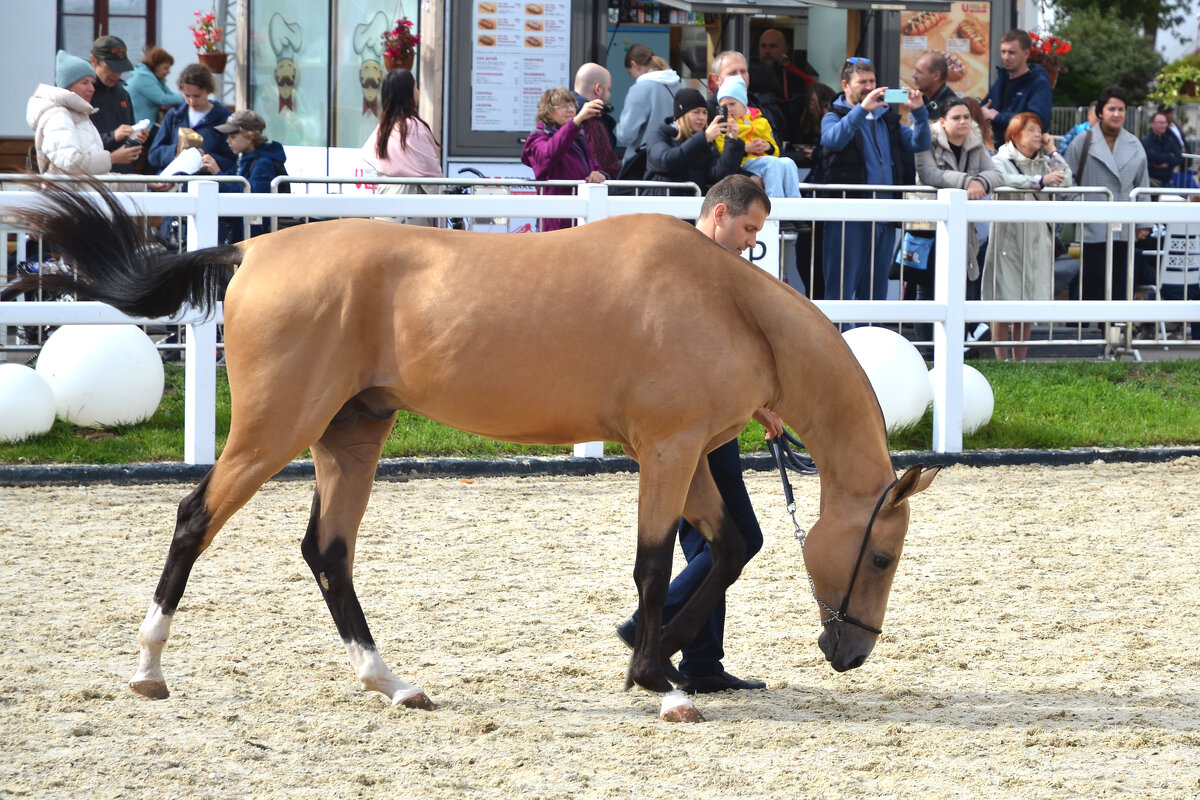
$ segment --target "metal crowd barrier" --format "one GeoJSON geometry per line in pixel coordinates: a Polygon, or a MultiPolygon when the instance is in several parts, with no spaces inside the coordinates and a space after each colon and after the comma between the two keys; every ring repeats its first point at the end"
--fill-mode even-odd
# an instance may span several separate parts
{"type": "MultiPolygon", "coordinates": [[[[932,222],[936,225],[934,300],[913,301],[865,300],[819,300],[816,305],[835,323],[929,323],[933,325],[933,359],[940,376],[934,388],[933,450],[957,453],[962,447],[962,369],[966,319],[980,319],[1001,322],[1053,322],[1124,319],[1155,322],[1189,318],[1196,306],[1194,302],[1164,300],[1156,303],[1132,301],[967,301],[965,258],[968,225],[978,222],[1046,222],[1048,209],[1062,207],[1034,201],[968,202],[964,191],[942,189],[933,200],[874,199],[776,199],[772,203],[775,220],[932,222]]],[[[271,216],[356,217],[425,215],[441,217],[466,216],[579,217],[587,222],[621,214],[655,211],[687,219],[698,217],[701,197],[656,197],[651,205],[645,198],[610,196],[605,184],[582,184],[575,196],[349,195],[288,195],[220,193],[215,181],[191,180],[186,193],[128,193],[117,196],[133,214],[188,216],[187,245],[189,251],[218,244],[218,218],[234,216],[271,216]]],[[[186,340],[185,459],[188,463],[212,463],[215,457],[216,331],[223,318],[221,308],[208,320],[188,308],[165,320],[132,319],[99,302],[0,302],[0,326],[88,323],[183,324],[189,328],[186,340]]],[[[1072,205],[1070,217],[1082,223],[1126,222],[1146,214],[1146,203],[1081,201],[1072,205]]],[[[1155,219],[1166,224],[1194,222],[1195,214],[1184,203],[1154,203],[1155,219]]],[[[0,217],[7,209],[37,203],[36,193],[0,191],[0,217]]]]}

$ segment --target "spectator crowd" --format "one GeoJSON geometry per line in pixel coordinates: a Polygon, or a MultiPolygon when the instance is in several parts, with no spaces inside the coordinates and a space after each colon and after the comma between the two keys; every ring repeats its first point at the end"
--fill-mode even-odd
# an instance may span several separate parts
{"type": "MultiPolygon", "coordinates": [[[[917,58],[908,86],[881,87],[870,58],[847,57],[833,87],[822,83],[810,65],[793,61],[784,32],[770,28],[760,35],[754,60],[735,50],[715,54],[705,85],[689,84],[645,44],[632,44],[623,63],[632,80],[618,116],[613,115],[611,73],[591,62],[576,69],[573,85],[545,89],[521,157],[537,179],[596,182],[636,180],[667,185],[636,190],[642,194],[691,193],[676,184],[693,182],[703,193],[729,175],[748,176],[770,197],[916,197],[938,188],[963,188],[971,199],[1060,199],[1068,186],[1101,187],[1107,192],[1069,195],[1124,200],[1138,187],[1186,185],[1185,142],[1167,108],[1151,116],[1148,134],[1139,140],[1125,129],[1128,100],[1121,88],[1109,87],[1092,104],[1087,118],[1058,142],[1049,134],[1052,89],[1045,68],[1030,60],[1032,43],[1027,32],[1012,29],[1001,38],[996,78],[984,98],[960,97],[949,88],[946,55],[932,50],[917,58]]],[[[144,174],[151,190],[173,188],[158,175],[240,175],[255,193],[269,191],[272,179],[287,173],[283,146],[267,138],[264,119],[251,109],[232,110],[216,100],[214,75],[200,63],[185,65],[171,87],[172,56],[160,47],[148,47],[136,67],[118,36],[100,36],[85,59],[59,51],[54,84],[39,84],[28,103],[27,120],[35,134],[36,168],[45,174],[144,174]]],[[[807,267],[807,292],[816,299],[885,298],[890,280],[899,278],[906,299],[931,297],[934,258],[931,226],[875,221],[832,221],[806,227],[797,250],[797,267],[807,267]]],[[[1053,264],[1063,247],[1060,230],[1044,223],[1003,223],[981,231],[968,243],[969,298],[1049,300],[1057,295],[1053,264]]],[[[417,113],[418,91],[412,72],[395,69],[381,84],[379,123],[362,148],[362,158],[383,177],[442,178],[440,143],[417,113]]],[[[1071,284],[1071,297],[1125,298],[1129,247],[1144,249],[1152,227],[1088,224],[1080,231],[1081,267],[1071,284]]],[[[259,232],[231,220],[221,231],[229,241],[259,232]]],[[[1028,337],[1028,325],[1011,324],[996,332],[1014,340],[1028,337]]],[[[422,192],[422,185],[382,184],[380,194],[422,192]]],[[[572,226],[575,220],[549,218],[540,223],[544,231],[572,226]]],[[[997,348],[997,357],[1023,359],[1024,351],[997,348]]],[[[440,225],[441,219],[407,217],[409,224],[440,225]]],[[[568,194],[570,186],[545,186],[544,193],[568,194]]]]}

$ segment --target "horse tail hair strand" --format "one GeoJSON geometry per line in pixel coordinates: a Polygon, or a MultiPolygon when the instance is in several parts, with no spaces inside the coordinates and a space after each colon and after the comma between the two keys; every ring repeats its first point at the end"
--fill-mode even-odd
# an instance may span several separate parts
{"type": "Polygon", "coordinates": [[[114,193],[98,181],[88,181],[81,187],[70,187],[64,183],[37,184],[42,201],[31,207],[11,211],[18,225],[46,242],[73,270],[20,277],[0,290],[0,301],[34,290],[73,293],[77,298],[102,301],[133,317],[170,317],[187,302],[208,317],[214,311],[227,276],[223,275],[240,265],[245,253],[236,245],[226,245],[173,255],[145,241],[141,223],[126,211],[114,193]]]}

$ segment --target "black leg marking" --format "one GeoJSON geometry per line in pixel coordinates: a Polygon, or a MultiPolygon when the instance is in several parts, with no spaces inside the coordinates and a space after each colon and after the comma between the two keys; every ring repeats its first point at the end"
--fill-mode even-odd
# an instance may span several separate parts
{"type": "Polygon", "coordinates": [[[204,540],[210,520],[206,505],[206,493],[212,473],[211,470],[190,494],[182,500],[178,508],[176,528],[161,577],[154,594],[155,601],[166,615],[172,615],[178,607],[194,564],[207,545],[204,540]]]}
{"type": "Polygon", "coordinates": [[[302,554],[314,575],[343,642],[355,641],[374,650],[375,645],[361,607],[354,591],[348,558],[348,551],[345,541],[336,537],[324,551],[319,550],[318,537],[318,524],[320,508],[320,493],[315,491],[307,534],[301,544],[302,554]]]}

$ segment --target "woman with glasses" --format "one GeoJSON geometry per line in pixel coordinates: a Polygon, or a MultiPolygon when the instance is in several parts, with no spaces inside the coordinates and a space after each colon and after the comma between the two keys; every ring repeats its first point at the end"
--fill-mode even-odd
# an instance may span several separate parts
{"type": "MultiPolygon", "coordinates": [[[[587,102],[582,108],[577,108],[573,94],[567,87],[554,87],[543,92],[538,104],[536,128],[527,139],[522,153],[522,162],[533,169],[535,180],[579,180],[598,184],[609,177],[601,171],[582,134],[582,123],[602,115],[604,102],[598,98],[587,102]]],[[[540,225],[542,232],[572,227],[575,220],[568,218],[543,218],[540,225]]],[[[541,187],[538,192],[548,195],[570,195],[575,190],[568,186],[541,187]]]]}

